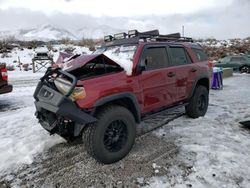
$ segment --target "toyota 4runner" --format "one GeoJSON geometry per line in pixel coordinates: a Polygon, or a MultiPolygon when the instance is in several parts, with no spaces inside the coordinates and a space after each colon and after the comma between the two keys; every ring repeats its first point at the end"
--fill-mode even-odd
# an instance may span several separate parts
{"type": "Polygon", "coordinates": [[[179,33],[167,35],[160,35],[158,30],[149,31],[141,33],[136,30],[132,30],[127,33],[121,33],[104,37],[105,44],[91,55],[77,55],[65,58],[60,58],[57,62],[61,68],[50,68],[39,82],[34,94],[36,109],[36,116],[43,127],[52,134],[56,133],[68,140],[80,137],[82,137],[87,152],[100,162],[108,164],[118,161],[127,155],[135,142],[137,126],[148,116],[163,110],[178,106],[185,106],[186,113],[189,117],[194,118],[204,116],[207,110],[209,98],[209,81],[208,60],[200,45],[193,42],[191,38],[181,37],[179,33]]]}

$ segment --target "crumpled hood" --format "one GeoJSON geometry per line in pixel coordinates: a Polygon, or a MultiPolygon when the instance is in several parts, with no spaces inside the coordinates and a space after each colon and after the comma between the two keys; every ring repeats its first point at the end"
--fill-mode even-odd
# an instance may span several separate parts
{"type": "Polygon", "coordinates": [[[69,72],[78,68],[80,68],[89,63],[93,61],[101,61],[99,62],[105,61],[105,63],[115,64],[119,65],[118,64],[103,54],[95,54],[89,55],[83,54],[85,55],[81,55],[73,59],[70,59],[64,63],[64,65],[63,69],[69,72]]]}

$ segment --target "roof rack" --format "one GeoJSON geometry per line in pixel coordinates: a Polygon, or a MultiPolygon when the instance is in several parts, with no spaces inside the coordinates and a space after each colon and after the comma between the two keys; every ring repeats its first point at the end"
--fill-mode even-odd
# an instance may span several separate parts
{"type": "Polygon", "coordinates": [[[115,34],[114,36],[109,35],[104,37],[104,40],[107,45],[115,45],[131,43],[137,43],[141,41],[145,41],[143,42],[150,41],[166,41],[185,42],[193,42],[193,39],[188,37],[181,37],[180,33],[174,33],[165,35],[161,35],[159,34],[159,30],[154,30],[143,32],[138,32],[138,30],[132,30],[128,31],[128,34],[124,32],[122,33],[115,34]]]}

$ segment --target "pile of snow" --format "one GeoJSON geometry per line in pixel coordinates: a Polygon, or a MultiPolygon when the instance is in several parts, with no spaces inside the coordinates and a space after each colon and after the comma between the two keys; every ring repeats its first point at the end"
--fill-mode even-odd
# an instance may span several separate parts
{"type": "Polygon", "coordinates": [[[249,44],[249,42],[248,38],[244,38],[246,39],[233,39],[223,40],[211,39],[197,40],[197,42],[203,46],[215,47],[216,48],[224,47],[228,48],[232,46],[240,46],[244,45],[249,44]]]}
{"type": "Polygon", "coordinates": [[[114,61],[122,67],[125,71],[128,76],[132,75],[133,63],[133,59],[134,53],[136,49],[136,46],[118,46],[120,47],[115,47],[111,48],[104,52],[104,55],[108,57],[114,61]]]}
{"type": "MultiPolygon", "coordinates": [[[[174,128],[170,130],[170,134],[177,136],[176,144],[180,147],[180,152],[177,160],[182,161],[191,167],[192,173],[188,174],[187,177],[183,177],[183,173],[179,166],[173,166],[168,170],[170,174],[166,176],[152,178],[150,187],[185,187],[188,185],[194,187],[249,187],[250,183],[249,173],[250,175],[250,134],[249,130],[245,130],[240,126],[238,122],[250,118],[250,103],[249,86],[250,75],[242,74],[224,80],[224,89],[220,91],[216,91],[212,90],[210,94],[210,104],[206,116],[196,119],[191,119],[186,117],[182,117],[168,124],[174,128]]],[[[169,131],[168,125],[154,132],[157,136],[162,137],[162,134],[168,135],[169,131]]]]}

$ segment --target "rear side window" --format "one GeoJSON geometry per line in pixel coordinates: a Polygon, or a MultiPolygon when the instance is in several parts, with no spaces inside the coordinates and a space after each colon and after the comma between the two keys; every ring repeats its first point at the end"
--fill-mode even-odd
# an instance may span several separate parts
{"type": "Polygon", "coordinates": [[[191,61],[187,55],[185,49],[182,47],[170,47],[170,52],[172,56],[172,62],[173,66],[182,65],[183,65],[191,63],[191,61]]]}
{"type": "Polygon", "coordinates": [[[207,55],[202,51],[204,50],[193,48],[192,49],[196,56],[199,61],[207,61],[208,59],[207,55]]]}
{"type": "Polygon", "coordinates": [[[166,49],[165,47],[154,47],[150,48],[147,48],[145,52],[145,62],[146,68],[147,70],[156,69],[160,68],[167,67],[169,63],[168,64],[168,59],[166,49]]]}

